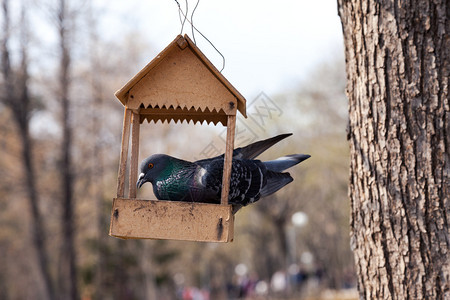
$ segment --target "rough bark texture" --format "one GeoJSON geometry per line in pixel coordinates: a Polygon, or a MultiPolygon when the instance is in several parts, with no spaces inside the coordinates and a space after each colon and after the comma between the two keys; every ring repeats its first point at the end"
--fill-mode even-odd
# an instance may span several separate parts
{"type": "Polygon", "coordinates": [[[338,0],[338,8],[343,28],[345,43],[347,79],[347,91],[350,116],[348,134],[351,152],[350,181],[349,194],[351,202],[351,245],[355,255],[358,275],[358,282],[361,298],[368,299],[450,299],[449,283],[450,265],[449,252],[450,184],[450,118],[448,92],[450,49],[449,30],[449,3],[445,1],[398,1],[338,0]]]}

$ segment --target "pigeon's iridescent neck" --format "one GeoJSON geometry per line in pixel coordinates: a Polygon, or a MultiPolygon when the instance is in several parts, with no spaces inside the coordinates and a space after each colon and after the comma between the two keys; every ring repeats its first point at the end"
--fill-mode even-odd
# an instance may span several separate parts
{"type": "Polygon", "coordinates": [[[188,193],[189,187],[191,183],[195,173],[196,165],[189,162],[175,159],[169,162],[164,170],[159,175],[156,179],[154,186],[154,192],[156,197],[161,200],[167,200],[180,201],[184,199],[188,193]]]}

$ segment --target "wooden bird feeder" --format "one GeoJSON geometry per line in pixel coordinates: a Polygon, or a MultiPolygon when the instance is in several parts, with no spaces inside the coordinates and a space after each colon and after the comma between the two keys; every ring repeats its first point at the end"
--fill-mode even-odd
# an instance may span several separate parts
{"type": "Polygon", "coordinates": [[[110,229],[111,236],[127,239],[168,239],[219,242],[229,242],[233,240],[234,222],[232,207],[228,202],[229,187],[237,110],[246,117],[246,100],[225,78],[187,36],[178,35],[171,43],[125,85],[114,94],[125,107],[117,191],[117,196],[113,201],[110,229]],[[184,121],[221,123],[227,127],[227,133],[221,199],[221,204],[212,204],[189,202],[136,199],[136,183],[138,174],[139,132],[140,126],[145,120],[149,121],[184,121]],[[125,178],[129,145],[131,131],[131,146],[129,184],[129,195],[125,198],[125,178]]]}

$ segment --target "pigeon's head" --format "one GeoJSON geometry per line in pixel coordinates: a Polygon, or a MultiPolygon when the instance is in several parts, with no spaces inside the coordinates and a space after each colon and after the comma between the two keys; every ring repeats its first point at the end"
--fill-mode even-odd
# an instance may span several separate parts
{"type": "Polygon", "coordinates": [[[170,156],[162,154],[156,154],[144,159],[141,163],[140,168],[140,172],[137,183],[137,188],[140,188],[144,183],[149,182],[153,183],[167,168],[169,164],[170,160],[170,156]]]}

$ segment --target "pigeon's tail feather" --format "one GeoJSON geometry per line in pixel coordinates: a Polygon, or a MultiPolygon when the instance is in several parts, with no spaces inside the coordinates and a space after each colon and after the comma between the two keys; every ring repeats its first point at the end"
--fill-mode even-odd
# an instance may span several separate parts
{"type": "Polygon", "coordinates": [[[292,154],[294,155],[289,155],[278,158],[279,159],[263,162],[266,168],[271,171],[277,172],[281,172],[307,159],[311,156],[310,155],[300,154],[292,154]]]}
{"type": "Polygon", "coordinates": [[[263,140],[256,142],[244,147],[235,149],[233,155],[235,158],[248,159],[253,159],[255,158],[272,146],[282,140],[293,134],[291,133],[286,133],[288,134],[283,134],[264,140],[263,140]]]}
{"type": "Polygon", "coordinates": [[[266,175],[267,177],[267,182],[265,186],[261,189],[260,193],[261,197],[264,197],[270,195],[274,193],[289,183],[293,181],[293,179],[290,175],[289,173],[283,173],[273,172],[269,170],[268,170],[266,175]]]}

